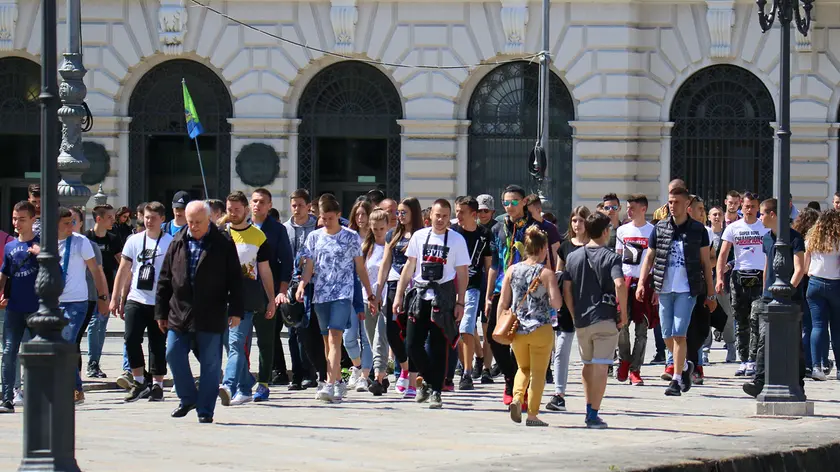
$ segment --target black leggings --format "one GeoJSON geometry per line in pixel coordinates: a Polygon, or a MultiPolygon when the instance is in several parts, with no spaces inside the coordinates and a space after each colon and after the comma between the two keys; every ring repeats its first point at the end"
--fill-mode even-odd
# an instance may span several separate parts
{"type": "Polygon", "coordinates": [[[695,366],[699,365],[699,352],[708,336],[710,329],[710,315],[705,303],[705,296],[701,293],[697,298],[686,336],[687,349],[686,360],[693,362],[695,366]]]}
{"type": "Polygon", "coordinates": [[[326,374],[327,364],[323,339],[314,306],[314,304],[310,304],[309,326],[297,328],[297,337],[304,359],[308,364],[312,374],[317,373],[321,381],[326,382],[327,378],[326,374]]]}
{"type": "Polygon", "coordinates": [[[409,362],[409,372],[418,372],[417,368],[412,358],[409,357],[407,346],[407,326],[401,328],[398,322],[394,319],[393,304],[396,294],[398,282],[390,280],[387,285],[385,313],[386,321],[387,340],[396,359],[397,363],[401,364],[407,361],[409,362]]]}
{"type": "Polygon", "coordinates": [[[434,324],[431,320],[431,300],[420,300],[420,313],[415,317],[409,317],[408,321],[406,343],[410,358],[417,367],[420,374],[433,390],[437,392],[442,392],[445,373],[447,369],[447,360],[449,352],[449,346],[441,328],[434,324]],[[429,355],[426,351],[426,342],[427,338],[429,342],[429,355]]]}
{"type": "Polygon", "coordinates": [[[144,356],[142,345],[144,332],[148,332],[149,371],[152,375],[161,376],[167,374],[166,359],[166,339],[154,318],[154,305],[145,305],[129,299],[125,306],[125,330],[124,339],[130,367],[133,369],[145,367],[144,356]]]}
{"type": "Polygon", "coordinates": [[[505,378],[506,388],[512,388],[514,377],[518,368],[516,360],[510,346],[504,345],[497,342],[492,338],[492,334],[497,324],[497,314],[500,298],[500,294],[494,294],[492,300],[491,313],[488,314],[488,337],[493,355],[505,378]]]}

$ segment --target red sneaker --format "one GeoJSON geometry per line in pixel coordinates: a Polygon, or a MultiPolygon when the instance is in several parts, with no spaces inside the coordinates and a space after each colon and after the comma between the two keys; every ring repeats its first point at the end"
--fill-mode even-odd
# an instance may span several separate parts
{"type": "Polygon", "coordinates": [[[629,373],[629,379],[632,385],[639,386],[645,385],[644,384],[644,382],[640,375],[640,372],[636,371],[632,371],[630,372],[629,373]]]}
{"type": "Polygon", "coordinates": [[[668,365],[665,369],[665,370],[661,376],[661,379],[664,380],[669,381],[673,380],[674,370],[674,366],[672,365],[668,365]]]}
{"type": "Polygon", "coordinates": [[[528,397],[527,390],[524,396],[524,400],[522,403],[522,410],[523,412],[527,412],[528,408],[528,397]]]}
{"type": "Polygon", "coordinates": [[[513,399],[512,394],[505,390],[503,396],[503,402],[505,406],[509,406],[513,401],[513,399]]]}
{"type": "Polygon", "coordinates": [[[630,367],[630,362],[621,360],[615,375],[616,380],[622,383],[626,382],[628,379],[628,375],[630,367]]]}
{"type": "Polygon", "coordinates": [[[696,385],[702,385],[704,384],[704,380],[703,367],[701,366],[696,366],[694,371],[692,374],[692,383],[696,385]]]}

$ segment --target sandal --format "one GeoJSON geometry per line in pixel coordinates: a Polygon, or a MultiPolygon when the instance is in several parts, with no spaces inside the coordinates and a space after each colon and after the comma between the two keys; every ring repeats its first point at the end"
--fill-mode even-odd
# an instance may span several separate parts
{"type": "Polygon", "coordinates": [[[516,423],[522,423],[522,409],[520,401],[513,401],[509,406],[510,416],[511,420],[516,423]]]}
{"type": "Polygon", "coordinates": [[[541,427],[547,427],[550,425],[549,424],[539,419],[527,419],[526,422],[526,426],[541,427]]]}

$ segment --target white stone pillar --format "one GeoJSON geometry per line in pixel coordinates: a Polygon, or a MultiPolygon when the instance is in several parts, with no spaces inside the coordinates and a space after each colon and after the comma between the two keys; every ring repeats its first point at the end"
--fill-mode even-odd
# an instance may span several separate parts
{"type": "Polygon", "coordinates": [[[423,206],[429,206],[436,198],[446,198],[451,200],[458,196],[461,188],[466,192],[468,176],[458,175],[467,172],[467,162],[466,147],[461,142],[461,137],[469,125],[469,121],[428,119],[426,120],[398,120],[398,124],[402,127],[401,153],[402,157],[401,168],[401,197],[412,196],[417,197],[423,206]]]}

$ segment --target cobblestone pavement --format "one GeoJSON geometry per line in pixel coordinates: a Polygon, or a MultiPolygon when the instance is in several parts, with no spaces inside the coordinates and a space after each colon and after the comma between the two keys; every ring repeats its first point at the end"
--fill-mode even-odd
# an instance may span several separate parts
{"type": "MultiPolygon", "coordinates": [[[[574,350],[567,401],[569,412],[540,414],[552,427],[539,430],[511,423],[501,401],[502,384],[478,385],[476,391],[444,393],[444,410],[433,411],[390,392],[376,399],[367,393],[351,393],[343,404],[325,405],[314,400],[314,391],[288,392],[285,387],[273,387],[270,402],[225,408],[218,404],[213,425],[198,424],[194,414],[179,420],[168,417],[178,400],[168,392],[164,403],[122,403],[123,392],[105,389],[108,383],[90,382],[86,403],[76,409],[78,462],[83,471],[146,470],[185,471],[248,470],[300,470],[315,471],[393,469],[443,470],[457,466],[458,470],[535,470],[596,471],[624,470],[702,458],[720,458],[836,442],[840,428],[840,381],[806,382],[807,393],[814,402],[817,416],[799,419],[755,418],[755,402],[740,391],[741,381],[732,377],[735,365],[719,363],[706,367],[707,382],[676,399],[663,396],[666,383],[658,378],[663,366],[644,366],[642,372],[646,385],[637,387],[610,380],[602,412],[611,429],[596,432],[583,427],[584,402],[580,380],[580,363],[574,350]]],[[[0,470],[16,470],[22,449],[22,408],[14,415],[0,415],[0,470]]],[[[121,339],[108,338],[101,366],[114,380],[121,362],[121,339]]],[[[712,350],[712,362],[723,361],[725,351],[712,350]]],[[[258,365],[256,345],[251,354],[252,370],[258,365]]]]}

